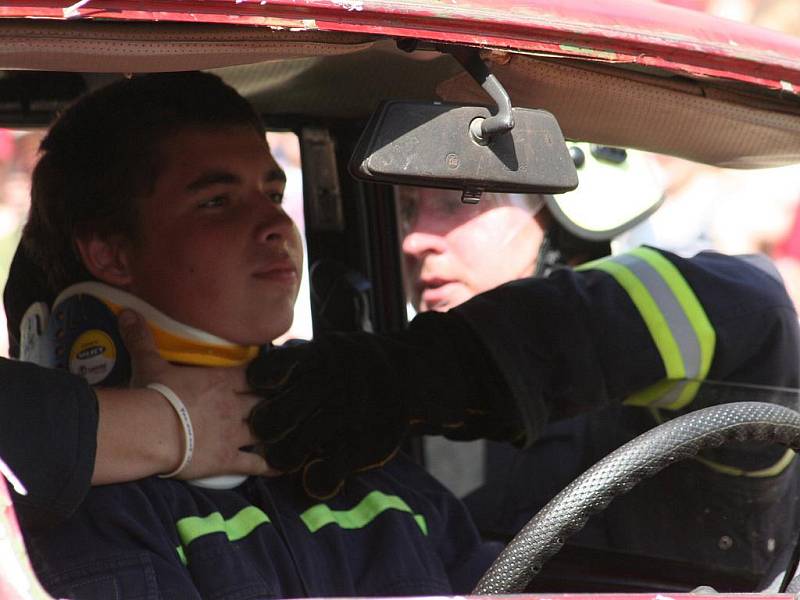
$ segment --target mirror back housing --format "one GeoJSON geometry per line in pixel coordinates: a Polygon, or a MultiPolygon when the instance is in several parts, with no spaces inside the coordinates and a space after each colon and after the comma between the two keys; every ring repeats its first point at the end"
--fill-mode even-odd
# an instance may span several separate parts
{"type": "Polygon", "coordinates": [[[486,106],[469,106],[432,102],[386,101],[374,113],[361,136],[350,161],[350,172],[359,179],[394,184],[447,188],[476,192],[540,193],[558,194],[576,189],[578,182],[576,170],[557,121],[551,113],[543,110],[512,108],[514,127],[510,132],[497,135],[483,144],[471,133],[481,121],[493,115],[486,106]]]}

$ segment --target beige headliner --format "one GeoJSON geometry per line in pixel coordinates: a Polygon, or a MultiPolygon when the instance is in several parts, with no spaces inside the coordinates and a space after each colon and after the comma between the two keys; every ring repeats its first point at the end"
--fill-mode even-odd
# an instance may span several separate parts
{"type": "MultiPolygon", "coordinates": [[[[57,71],[120,73],[216,68],[262,110],[274,114],[364,118],[383,98],[435,99],[486,104],[489,100],[450,57],[431,52],[402,53],[392,42],[368,36],[282,29],[187,24],[25,21],[0,20],[0,68],[57,71]]],[[[800,103],[795,95],[783,98],[753,89],[733,88],[724,82],[692,80],[630,70],[625,67],[553,57],[546,58],[515,54],[507,64],[494,64],[494,72],[509,91],[514,105],[550,109],[558,118],[567,137],[664,153],[716,165],[743,167],[772,166],[800,162],[800,103]]]]}
{"type": "MultiPolygon", "coordinates": [[[[614,146],[630,147],[673,155],[718,166],[744,168],[780,166],[800,161],[800,104],[794,99],[790,102],[749,95],[743,92],[718,88],[707,82],[679,80],[566,60],[545,61],[517,55],[508,65],[496,67],[494,71],[509,92],[513,105],[534,106],[550,110],[557,118],[566,137],[614,146]]],[[[439,86],[438,91],[448,101],[467,103],[480,101],[483,92],[465,75],[459,74],[439,86]]]]}

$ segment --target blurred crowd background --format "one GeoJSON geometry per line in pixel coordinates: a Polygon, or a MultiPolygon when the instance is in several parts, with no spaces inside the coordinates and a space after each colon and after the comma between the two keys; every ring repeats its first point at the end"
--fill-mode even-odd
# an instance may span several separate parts
{"type": "MultiPolygon", "coordinates": [[[[719,169],[668,157],[658,157],[667,177],[666,203],[650,218],[643,241],[687,255],[709,248],[732,254],[760,252],[772,257],[779,269],[796,306],[800,307],[800,165],[776,169],[752,170],[719,169]]],[[[800,37],[800,0],[657,0],[663,3],[708,13],[731,20],[749,23],[784,34],[800,37]]]]}
{"type": "MultiPolygon", "coordinates": [[[[30,177],[37,158],[39,144],[44,134],[40,131],[14,131],[0,128],[0,289],[4,288],[9,266],[20,237],[21,231],[26,219],[30,200],[30,177]]],[[[8,344],[5,313],[0,309],[0,356],[7,356],[8,344]]]]}
{"type": "MultiPolygon", "coordinates": [[[[630,235],[627,244],[648,243],[688,255],[710,248],[729,253],[764,252],[775,260],[797,305],[800,306],[800,166],[754,171],[726,170],[696,164],[669,157],[657,157],[669,181],[665,203],[649,220],[630,235]]],[[[30,191],[30,178],[43,132],[0,129],[0,288],[4,286],[9,265],[27,215],[30,191]]],[[[800,37],[800,0],[653,0],[760,26],[765,28],[800,37]]],[[[286,210],[302,228],[302,183],[298,140],[293,134],[270,134],[269,140],[275,156],[287,172],[288,180],[285,202],[286,210]]],[[[306,277],[304,277],[295,325],[288,336],[306,338],[312,336],[306,277]]],[[[0,310],[0,355],[7,356],[5,313],[0,310]]]]}
{"type": "Polygon", "coordinates": [[[800,36],[800,3],[795,0],[654,0],[661,3],[673,5],[710,14],[737,21],[750,23],[762,27],[790,34],[796,36],[800,36]]]}

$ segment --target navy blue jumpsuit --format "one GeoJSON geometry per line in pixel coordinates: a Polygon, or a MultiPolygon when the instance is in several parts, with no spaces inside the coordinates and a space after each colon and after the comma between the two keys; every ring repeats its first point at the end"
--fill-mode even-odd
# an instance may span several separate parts
{"type": "MultiPolygon", "coordinates": [[[[797,389],[800,382],[800,340],[796,311],[776,273],[753,260],[706,252],[689,259],[645,247],[631,253],[554,273],[537,285],[525,280],[509,284],[456,308],[490,348],[526,414],[532,446],[521,452],[508,445],[489,443],[486,484],[465,499],[482,533],[507,540],[572,479],[613,450],[666,418],[712,404],[735,401],[774,401],[798,409],[797,389]],[[736,387],[730,383],[789,388],[788,392],[736,387]],[[718,382],[700,385],[691,380],[718,382]]],[[[764,581],[797,542],[800,506],[800,472],[793,452],[777,446],[741,444],[708,451],[694,460],[675,465],[617,499],[573,540],[580,545],[650,558],[669,559],[737,576],[745,588],[764,581]]]]}
{"type": "Polygon", "coordinates": [[[481,541],[463,505],[418,466],[400,456],[381,468],[351,478],[343,491],[325,503],[307,498],[291,475],[274,479],[252,477],[233,490],[208,490],[177,481],[152,477],[139,482],[93,487],[77,512],[58,528],[25,536],[32,563],[45,588],[55,597],[82,599],[164,599],[223,598],[229,599],[354,596],[443,595],[469,592],[503,546],[481,541]]]}
{"type": "MultiPolygon", "coordinates": [[[[29,537],[33,560],[47,585],[60,594],[118,592],[121,597],[156,597],[154,590],[184,598],[187,589],[211,597],[259,597],[267,595],[426,594],[469,590],[465,582],[483,567],[488,549],[480,545],[461,507],[416,468],[400,463],[351,478],[343,494],[320,508],[297,494],[292,482],[252,480],[233,492],[199,490],[182,483],[154,479],[93,489],[82,507],[61,529],[29,537]],[[382,501],[374,518],[364,518],[358,507],[369,497],[382,501]],[[235,569],[237,563],[254,556],[254,582],[235,569]],[[332,515],[321,528],[311,527],[301,516],[311,514],[332,515]],[[128,593],[125,565],[144,579],[128,593]],[[216,585],[233,587],[237,594],[218,591],[216,585]]],[[[546,422],[626,401],[636,405],[636,415],[664,417],[699,405],[703,393],[695,381],[707,379],[798,386],[798,319],[782,285],[771,275],[740,260],[711,253],[687,260],[647,248],[578,271],[560,270],[545,280],[521,280],[481,295],[451,311],[473,330],[492,356],[491,367],[514,397],[530,440],[541,434],[546,422]]],[[[632,529],[624,548],[660,544],[649,528],[658,526],[675,539],[694,527],[706,527],[717,546],[721,534],[733,537],[733,548],[747,548],[735,538],[744,506],[762,520],[776,516],[766,510],[778,500],[795,501],[796,462],[780,448],[733,449],[706,456],[707,463],[693,463],[687,467],[698,475],[687,487],[704,490],[680,505],[667,505],[666,512],[685,510],[690,515],[707,496],[720,505],[725,522],[666,520],[645,500],[636,504],[632,529]],[[720,477],[724,485],[719,493],[705,483],[720,477]],[[724,468],[739,469],[745,476],[728,475],[724,468]]],[[[758,571],[794,530],[794,504],[780,508],[783,519],[769,522],[763,543],[747,566],[758,571]]],[[[515,505],[499,505],[503,516],[516,517],[515,505]]],[[[474,418],[470,435],[482,434],[480,419],[474,418]]],[[[524,476],[531,489],[537,489],[536,472],[524,476]]],[[[490,415],[496,422],[519,417],[490,415]]]]}

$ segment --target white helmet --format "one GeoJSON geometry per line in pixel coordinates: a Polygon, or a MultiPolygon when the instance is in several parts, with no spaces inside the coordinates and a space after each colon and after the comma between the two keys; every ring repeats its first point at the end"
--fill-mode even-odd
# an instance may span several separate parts
{"type": "Polygon", "coordinates": [[[591,241],[608,241],[638,224],[656,211],[663,202],[665,193],[665,177],[652,156],[642,152],[586,143],[568,143],[578,174],[579,184],[576,190],[555,196],[546,196],[547,205],[551,213],[568,232],[580,238],[591,241]]]}

